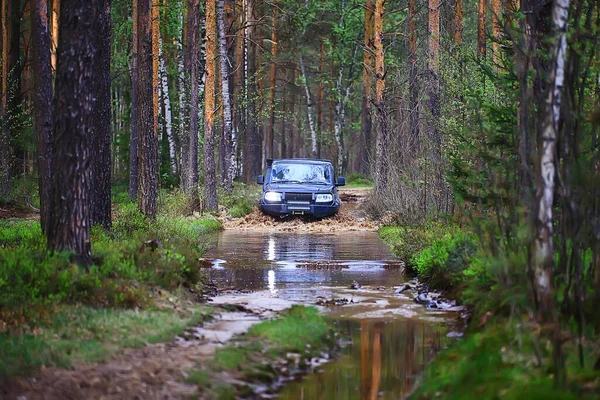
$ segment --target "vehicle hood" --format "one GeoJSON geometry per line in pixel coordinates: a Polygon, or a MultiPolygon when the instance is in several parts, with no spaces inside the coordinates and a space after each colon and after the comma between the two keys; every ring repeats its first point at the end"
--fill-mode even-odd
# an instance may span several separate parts
{"type": "Polygon", "coordinates": [[[296,192],[297,193],[331,193],[334,188],[334,184],[311,184],[277,183],[269,183],[264,186],[264,191],[296,192]]]}

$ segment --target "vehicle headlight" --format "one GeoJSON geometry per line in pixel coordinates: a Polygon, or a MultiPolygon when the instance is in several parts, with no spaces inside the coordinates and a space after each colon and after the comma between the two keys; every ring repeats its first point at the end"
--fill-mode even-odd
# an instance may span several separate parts
{"type": "Polygon", "coordinates": [[[270,202],[281,202],[282,198],[282,194],[279,192],[269,191],[267,192],[266,192],[264,196],[264,200],[270,202]]]}
{"type": "Polygon", "coordinates": [[[333,195],[331,194],[318,194],[317,193],[315,202],[332,202],[333,200],[333,195]]]}

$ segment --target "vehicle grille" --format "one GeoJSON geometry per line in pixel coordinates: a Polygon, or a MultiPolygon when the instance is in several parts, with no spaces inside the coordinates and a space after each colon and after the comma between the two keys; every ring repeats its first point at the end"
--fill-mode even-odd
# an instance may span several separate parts
{"type": "Polygon", "coordinates": [[[285,194],[285,198],[288,202],[292,201],[293,202],[297,201],[304,202],[311,202],[312,200],[312,194],[310,193],[289,193],[289,192],[285,194]]]}

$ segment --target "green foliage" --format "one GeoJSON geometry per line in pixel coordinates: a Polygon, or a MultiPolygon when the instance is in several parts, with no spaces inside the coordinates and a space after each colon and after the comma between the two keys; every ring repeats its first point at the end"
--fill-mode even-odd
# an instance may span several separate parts
{"type": "Polygon", "coordinates": [[[454,288],[461,283],[463,277],[462,272],[468,267],[471,257],[475,250],[475,245],[472,236],[457,229],[455,232],[445,234],[441,237],[434,239],[429,246],[424,248],[419,252],[413,256],[413,263],[418,276],[423,278],[430,286],[437,289],[448,290],[454,288]]]}
{"type": "Polygon", "coordinates": [[[166,310],[143,309],[139,310],[116,310],[69,306],[60,308],[47,321],[38,323],[35,329],[35,334],[13,335],[0,333],[0,377],[8,377],[26,375],[42,365],[69,368],[74,360],[86,362],[99,362],[107,359],[123,347],[141,347],[147,344],[170,340],[190,326],[195,325],[210,317],[210,309],[198,306],[192,306],[176,312],[170,309],[166,310]]]}
{"type": "Polygon", "coordinates": [[[373,187],[374,183],[372,179],[369,177],[362,175],[358,173],[352,173],[346,177],[346,186],[349,187],[373,187]]]}
{"type": "Polygon", "coordinates": [[[0,220],[0,247],[12,247],[22,245],[39,249],[43,248],[45,245],[45,239],[41,231],[41,227],[38,221],[6,220],[0,220]]]}
{"type": "MultiPolygon", "coordinates": [[[[568,360],[567,365],[569,377],[575,375],[574,386],[565,391],[553,385],[553,372],[551,368],[547,368],[551,363],[552,345],[550,341],[544,340],[538,344],[538,339],[529,328],[495,323],[487,327],[481,332],[471,334],[438,356],[427,370],[422,384],[411,397],[411,399],[429,399],[433,398],[466,399],[480,398],[484,399],[589,399],[596,398],[597,394],[592,391],[598,384],[591,384],[600,377],[600,373],[592,371],[591,365],[584,371],[576,365],[575,360],[568,360]],[[534,343],[538,345],[541,367],[535,355],[534,343]]],[[[586,347],[586,354],[592,353],[591,347],[586,347]]]]}
{"type": "Polygon", "coordinates": [[[228,209],[228,214],[235,218],[239,218],[249,214],[256,205],[260,199],[261,191],[257,186],[248,186],[244,184],[236,184],[231,195],[223,194],[220,196],[219,203],[228,209]]]}

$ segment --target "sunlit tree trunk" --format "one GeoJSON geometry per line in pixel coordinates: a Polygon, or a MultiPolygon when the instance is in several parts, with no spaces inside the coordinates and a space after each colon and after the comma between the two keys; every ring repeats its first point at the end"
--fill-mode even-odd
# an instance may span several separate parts
{"type": "Polygon", "coordinates": [[[462,44],[463,38],[464,23],[463,22],[463,0],[456,0],[455,8],[454,33],[454,44],[458,46],[462,44]]]}
{"type": "Polygon", "coordinates": [[[478,54],[481,59],[485,59],[486,55],[486,17],[487,7],[486,0],[479,0],[478,13],[478,38],[477,42],[478,54]]]}
{"type": "Polygon", "coordinates": [[[206,72],[205,95],[205,107],[204,111],[205,119],[204,144],[204,173],[205,195],[205,209],[208,211],[218,211],[218,206],[216,187],[216,172],[214,154],[215,113],[216,113],[215,105],[216,57],[216,38],[217,40],[216,27],[215,0],[208,0],[206,4],[206,72]]]}
{"type": "Polygon", "coordinates": [[[440,29],[440,13],[439,15],[440,0],[429,0],[428,28],[429,26],[428,47],[429,52],[428,57],[429,93],[429,103],[432,121],[431,120],[429,135],[433,145],[434,157],[434,162],[439,164],[441,160],[441,139],[439,131],[440,108],[439,97],[439,51],[440,29]]]}
{"type": "Polygon", "coordinates": [[[138,82],[138,129],[139,137],[138,160],[138,207],[148,217],[152,219],[156,218],[157,204],[158,178],[159,177],[158,162],[159,158],[157,121],[155,111],[159,111],[155,108],[154,93],[154,75],[152,13],[152,0],[139,0],[138,5],[138,82]]]}
{"type": "Polygon", "coordinates": [[[190,110],[184,118],[187,128],[185,134],[188,146],[186,151],[187,159],[185,164],[187,168],[185,175],[184,186],[184,191],[196,200],[198,196],[198,185],[199,181],[198,158],[199,139],[198,124],[199,117],[198,110],[199,101],[198,62],[198,56],[200,37],[200,0],[187,0],[186,46],[184,58],[185,72],[185,88],[188,92],[183,101],[189,100],[186,109],[190,110]]]}
{"type": "Polygon", "coordinates": [[[86,0],[63,0],[59,31],[58,59],[53,114],[54,119],[52,141],[53,201],[47,230],[48,248],[54,251],[72,251],[75,262],[87,266],[91,264],[90,228],[91,142],[90,134],[93,122],[94,76],[94,64],[100,61],[95,47],[96,35],[103,30],[99,25],[103,2],[90,2],[86,0]]]}
{"type": "Polygon", "coordinates": [[[92,164],[91,219],[92,224],[100,224],[106,229],[110,229],[111,221],[111,108],[110,85],[111,81],[110,68],[110,41],[111,37],[110,0],[98,0],[100,9],[97,25],[100,29],[93,35],[96,40],[97,58],[93,65],[95,99],[93,111],[92,140],[92,164]]]}
{"type": "Polygon", "coordinates": [[[312,97],[310,90],[306,68],[303,56],[302,54],[299,59],[301,70],[303,83],[306,95],[307,103],[307,111],[309,126],[311,134],[311,154],[313,158],[317,158],[318,154],[317,147],[317,135],[315,122],[314,117],[314,105],[312,97]]]}
{"type": "Polygon", "coordinates": [[[223,187],[226,193],[231,193],[235,171],[235,158],[233,142],[232,143],[233,129],[231,98],[229,84],[229,80],[230,72],[227,45],[225,34],[224,7],[224,0],[218,0],[217,17],[219,41],[221,88],[222,98],[223,126],[224,152],[224,163],[222,166],[225,172],[225,180],[223,183],[223,187]]]}
{"type": "Polygon", "coordinates": [[[492,56],[494,65],[498,66],[499,60],[500,42],[502,38],[502,27],[500,19],[502,15],[502,0],[492,0],[492,32],[493,42],[492,46],[493,54],[492,56]]]}
{"type": "Polygon", "coordinates": [[[130,158],[129,165],[129,196],[130,200],[136,200],[138,189],[138,176],[139,172],[138,165],[138,150],[139,146],[138,125],[138,6],[139,0],[133,0],[132,17],[132,73],[131,77],[132,81],[131,104],[130,135],[130,139],[129,154],[130,158]]]}
{"type": "MultiPolygon", "coordinates": [[[[52,0],[51,28],[51,42],[52,46],[51,51],[51,66],[53,71],[56,71],[56,58],[58,43],[59,24],[60,10],[60,0],[52,0]]],[[[133,0],[134,8],[136,0],[133,0]]]]}
{"type": "Polygon", "coordinates": [[[381,336],[381,322],[376,322],[374,327],[372,364],[371,371],[372,374],[371,379],[370,393],[369,400],[376,400],[379,396],[379,390],[381,383],[381,363],[382,359],[381,336]]]}
{"type": "Polygon", "coordinates": [[[372,121],[371,105],[372,99],[372,89],[373,59],[372,55],[373,49],[373,24],[374,10],[375,6],[373,0],[367,0],[365,8],[364,42],[362,78],[363,96],[362,96],[361,129],[361,134],[359,142],[358,156],[359,160],[359,167],[358,171],[363,174],[368,174],[370,170],[371,151],[372,121]]]}
{"type": "Polygon", "coordinates": [[[376,93],[375,104],[377,120],[376,166],[375,169],[375,185],[374,189],[376,194],[383,193],[387,187],[388,164],[387,155],[388,138],[387,121],[385,106],[383,97],[385,86],[385,71],[383,45],[383,24],[384,0],[376,0],[375,4],[374,25],[374,47],[375,63],[376,93]]]}
{"type": "MultiPolygon", "coordinates": [[[[236,0],[236,10],[237,30],[235,33],[235,67],[233,81],[233,101],[234,123],[235,121],[234,132],[236,135],[236,142],[242,142],[245,138],[245,111],[244,96],[246,60],[245,53],[245,16],[245,0],[236,0]]],[[[234,155],[238,157],[237,148],[234,155]]]]}
{"type": "Polygon", "coordinates": [[[188,99],[186,87],[189,85],[189,76],[190,68],[188,67],[189,57],[187,39],[187,32],[188,18],[189,14],[182,10],[180,15],[181,27],[181,39],[178,43],[178,109],[178,123],[180,147],[179,146],[180,158],[180,185],[184,192],[189,188],[189,158],[190,136],[187,127],[189,120],[187,99],[188,99]]]}
{"type": "Polygon", "coordinates": [[[50,208],[52,176],[51,171],[52,146],[51,142],[52,132],[52,74],[50,56],[51,48],[48,12],[48,0],[31,0],[32,56],[34,75],[34,120],[38,158],[39,190],[41,216],[40,220],[42,229],[45,233],[49,223],[49,212],[50,208]]]}

